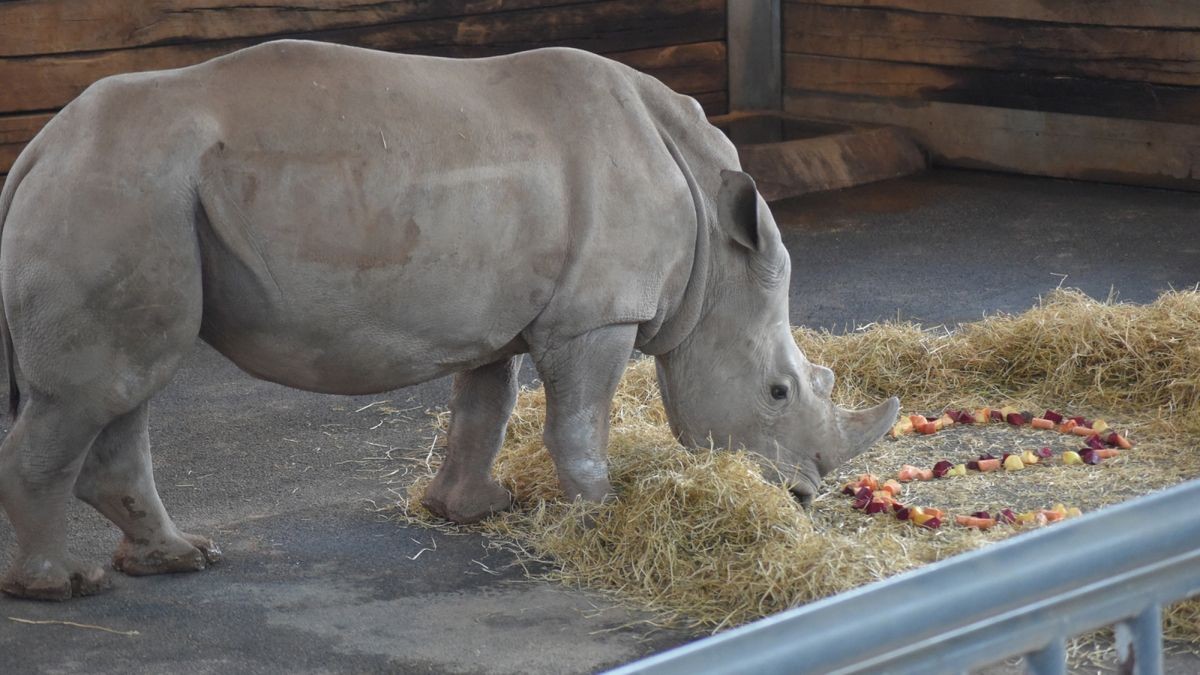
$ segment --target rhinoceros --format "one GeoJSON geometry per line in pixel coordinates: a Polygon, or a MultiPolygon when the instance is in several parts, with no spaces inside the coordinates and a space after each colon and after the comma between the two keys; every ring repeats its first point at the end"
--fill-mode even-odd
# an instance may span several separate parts
{"type": "Polygon", "coordinates": [[[304,41],[277,41],[176,70],[122,75],[99,80],[59,113],[21,153],[0,195],[2,322],[14,422],[0,449],[0,501],[16,532],[17,553],[0,589],[15,596],[58,600],[93,593],[107,585],[104,571],[67,555],[65,505],[71,492],[110,519],[124,533],[111,565],[130,575],[200,570],[220,558],[210,539],[181,532],[168,516],[153,483],[147,427],[147,401],[166,384],[198,336],[255,377],[306,390],[348,395],[381,392],[455,373],[446,457],[424,500],[427,508],[453,521],[471,522],[510,506],[510,494],[489,475],[517,394],[519,359],[529,353],[548,396],[544,436],[566,499],[603,500],[612,493],[605,457],[610,401],[633,349],[656,357],[664,403],[674,433],[686,445],[744,446],[783,466],[796,495],[812,496],[822,475],[880,438],[897,414],[896,399],[853,413],[831,403],[832,371],[809,363],[790,337],[788,314],[789,259],[776,224],[729,141],[707,121],[698,103],[623,65],[582,51],[558,48],[467,60],[410,56],[304,41]]]}

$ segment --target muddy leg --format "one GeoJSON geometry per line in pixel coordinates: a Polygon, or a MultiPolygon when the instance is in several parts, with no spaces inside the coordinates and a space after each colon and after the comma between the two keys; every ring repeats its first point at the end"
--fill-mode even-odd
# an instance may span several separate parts
{"type": "Polygon", "coordinates": [[[75,494],[107,517],[122,530],[125,536],[113,555],[113,568],[130,575],[144,575],[202,570],[220,560],[220,550],[212,541],[204,537],[180,532],[168,515],[157,492],[153,475],[147,425],[147,404],[143,404],[110,423],[95,440],[75,484],[75,494]]]}
{"type": "Polygon", "coordinates": [[[515,357],[456,374],[450,406],[451,420],[445,460],[421,502],[429,510],[450,520],[461,523],[474,522],[511,506],[511,495],[491,477],[491,466],[504,440],[506,425],[516,401],[518,388],[517,376],[522,356],[515,357]]]}
{"type": "Polygon", "coordinates": [[[636,325],[618,325],[597,329],[553,348],[534,352],[538,370],[545,383],[547,407],[544,441],[555,462],[560,484],[567,499],[581,498],[588,501],[601,501],[613,493],[608,477],[607,446],[611,403],[621,376],[626,368],[636,337],[636,325]]]}
{"type": "Polygon", "coordinates": [[[16,534],[17,552],[11,567],[0,582],[0,591],[19,597],[46,600],[66,600],[74,596],[91,595],[110,585],[102,567],[81,564],[68,555],[66,541],[66,506],[68,497],[89,446],[101,425],[70,414],[61,403],[47,401],[39,397],[31,397],[24,404],[11,430],[0,447],[0,504],[9,517],[16,534]]]}

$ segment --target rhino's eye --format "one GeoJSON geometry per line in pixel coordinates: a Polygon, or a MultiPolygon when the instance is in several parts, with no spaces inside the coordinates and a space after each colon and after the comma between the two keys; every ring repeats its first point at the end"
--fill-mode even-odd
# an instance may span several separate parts
{"type": "Polygon", "coordinates": [[[780,401],[788,399],[789,389],[786,385],[778,384],[770,386],[770,394],[773,399],[780,401]]]}

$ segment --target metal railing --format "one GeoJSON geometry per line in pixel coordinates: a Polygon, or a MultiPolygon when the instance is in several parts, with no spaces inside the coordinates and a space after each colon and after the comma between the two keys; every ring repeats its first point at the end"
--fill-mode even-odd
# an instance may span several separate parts
{"type": "Polygon", "coordinates": [[[1162,672],[1162,605],[1200,593],[1200,481],[1194,481],[1089,514],[749,624],[610,671],[611,675],[725,673],[958,673],[1024,654],[1028,670],[1041,674],[1066,672],[1066,639],[1095,629],[1116,624],[1117,651],[1124,672],[1151,674],[1162,672]]]}

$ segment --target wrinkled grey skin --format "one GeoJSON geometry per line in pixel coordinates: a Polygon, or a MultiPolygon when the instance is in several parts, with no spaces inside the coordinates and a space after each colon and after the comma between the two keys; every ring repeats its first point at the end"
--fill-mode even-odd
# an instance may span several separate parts
{"type": "Polygon", "coordinates": [[[129,575],[198,570],[220,558],[210,539],[178,531],[158,498],[151,470],[145,407],[199,336],[254,376],[302,389],[343,394],[382,392],[456,372],[447,457],[427,495],[428,508],[465,523],[508,507],[510,496],[488,473],[515,401],[519,355],[529,352],[547,389],[545,436],[566,496],[600,501],[611,493],[605,458],[609,403],[633,348],[658,356],[671,425],[685,443],[745,445],[785,464],[799,494],[811,494],[818,476],[880,437],[896,412],[895,400],[861,413],[840,412],[829,402],[830,371],[807,364],[786,329],[788,261],[774,223],[728,142],[708,124],[695,102],[628,68],[579,51],[554,49],[474,61],[402,56],[316,43],[282,41],[245,50],[195,67],[104,79],[63,110],[22,152],[0,196],[0,289],[16,419],[0,450],[0,502],[17,532],[17,555],[0,588],[16,596],[57,600],[96,592],[106,585],[103,569],[73,561],[66,551],[64,508],[71,493],[95,507],[124,531],[112,565],[129,575]],[[771,385],[787,385],[782,401],[770,398],[771,385]]]}

